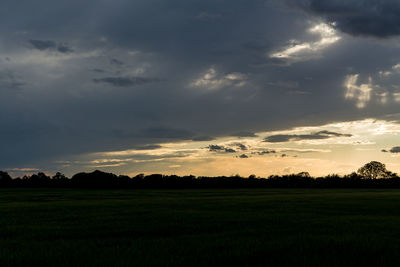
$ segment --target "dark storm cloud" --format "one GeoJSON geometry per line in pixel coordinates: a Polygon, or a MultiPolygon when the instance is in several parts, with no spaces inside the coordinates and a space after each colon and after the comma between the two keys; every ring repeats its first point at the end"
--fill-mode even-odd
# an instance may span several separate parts
{"type": "Polygon", "coordinates": [[[135,135],[138,137],[146,138],[167,139],[172,139],[189,140],[193,138],[194,134],[194,133],[188,130],[175,128],[165,127],[150,127],[152,128],[147,128],[140,131],[135,135]]]}
{"type": "Polygon", "coordinates": [[[257,135],[255,133],[246,131],[243,131],[239,132],[236,133],[230,135],[232,136],[237,137],[257,137],[257,135]]]}
{"type": "Polygon", "coordinates": [[[160,145],[143,145],[139,146],[134,146],[133,149],[138,150],[154,150],[162,148],[162,146],[160,145]]]}
{"type": "Polygon", "coordinates": [[[346,33],[357,36],[361,35],[366,36],[370,36],[382,38],[399,35],[400,33],[400,2],[396,0],[384,0],[380,1],[362,0],[310,0],[306,1],[296,1],[305,9],[315,14],[323,17],[329,21],[337,25],[335,27],[346,33]]]}
{"type": "Polygon", "coordinates": [[[243,151],[248,150],[247,146],[241,143],[233,143],[232,145],[236,146],[238,148],[243,151]]]}
{"type": "Polygon", "coordinates": [[[210,152],[216,152],[231,153],[235,153],[236,151],[234,149],[222,146],[216,145],[210,145],[206,148],[208,148],[210,152]]]}
{"type": "Polygon", "coordinates": [[[113,58],[110,60],[111,64],[113,64],[119,66],[121,66],[125,64],[121,61],[117,59],[113,58]]]}
{"type": "Polygon", "coordinates": [[[55,42],[48,40],[29,40],[30,44],[35,48],[39,50],[55,49],[57,46],[55,42]]]}
{"type": "Polygon", "coordinates": [[[252,152],[252,154],[265,155],[271,154],[275,154],[278,152],[275,150],[264,150],[262,151],[252,152]]]}
{"type": "Polygon", "coordinates": [[[391,150],[382,149],[381,152],[388,153],[400,153],[400,146],[397,146],[390,149],[391,150]]]}
{"type": "Polygon", "coordinates": [[[324,130],[317,132],[316,135],[328,136],[333,137],[352,137],[352,134],[346,134],[340,133],[324,130]]]}
{"type": "Polygon", "coordinates": [[[25,85],[25,83],[18,78],[16,74],[10,71],[0,71],[0,91],[3,89],[18,89],[25,85]]]}
{"type": "Polygon", "coordinates": [[[93,79],[93,82],[98,83],[105,83],[118,87],[127,87],[132,86],[141,85],[149,83],[158,82],[161,80],[156,78],[135,77],[104,77],[106,78],[93,79]]]}
{"type": "Polygon", "coordinates": [[[225,149],[225,148],[224,146],[214,145],[209,145],[208,147],[209,151],[217,152],[222,151],[226,150],[225,149]]]}
{"type": "Polygon", "coordinates": [[[53,50],[57,51],[61,53],[68,53],[73,52],[73,49],[64,44],[60,44],[50,40],[35,40],[31,39],[33,40],[29,40],[29,42],[34,48],[39,50],[42,51],[49,50],[53,50]]]}
{"type": "MultiPolygon", "coordinates": [[[[16,166],[40,166],[46,168],[51,161],[89,153],[132,149],[142,146],[183,140],[205,141],[212,137],[234,136],[244,138],[254,138],[257,132],[284,130],[299,126],[316,126],[331,122],[370,118],[398,112],[398,103],[388,102],[383,104],[374,98],[377,88],[388,88],[388,100],[400,81],[395,75],[382,82],[376,73],[381,70],[389,70],[400,61],[400,49],[386,40],[377,41],[364,38],[351,38],[345,35],[333,46],[314,52],[319,55],[311,61],[305,59],[289,65],[287,59],[269,57],[270,53],[283,50],[292,42],[312,44],[320,35],[310,34],[309,29],[325,17],[327,21],[340,20],[339,16],[317,8],[317,1],[309,1],[303,7],[312,12],[283,8],[257,0],[188,1],[140,0],[135,1],[63,0],[58,1],[4,0],[0,9],[0,54],[12,60],[0,60],[0,71],[10,71],[14,76],[0,78],[0,148],[0,169],[16,166]],[[357,86],[366,83],[371,75],[375,85],[371,93],[371,99],[363,109],[358,109],[353,101],[345,99],[344,81],[347,75],[360,74],[357,86]],[[134,87],[135,90],[112,90],[117,87],[134,87]],[[308,94],[291,93],[292,89],[308,94]],[[6,90],[21,87],[25,90],[6,90]]],[[[337,28],[350,32],[351,27],[344,23],[337,28]]],[[[328,133],[321,133],[317,138],[336,137],[328,133]]],[[[361,1],[360,6],[367,6],[366,1],[361,1]]],[[[342,18],[352,18],[346,14],[342,18]]]]}
{"type": "Polygon", "coordinates": [[[96,68],[92,69],[93,72],[100,73],[105,73],[106,71],[102,69],[96,68]]]}
{"type": "Polygon", "coordinates": [[[334,137],[350,137],[353,135],[349,134],[345,134],[328,131],[323,130],[325,131],[320,131],[315,133],[307,134],[303,134],[299,135],[295,134],[282,134],[269,136],[264,139],[264,142],[276,143],[283,142],[296,141],[307,140],[311,140],[328,139],[334,137]]]}
{"type": "Polygon", "coordinates": [[[400,146],[398,146],[391,148],[389,151],[389,152],[394,153],[400,153],[400,146]]]}
{"type": "Polygon", "coordinates": [[[63,53],[70,53],[75,51],[69,47],[68,46],[64,44],[60,44],[59,46],[58,44],[57,50],[58,52],[63,53]]]}
{"type": "Polygon", "coordinates": [[[192,141],[211,141],[215,140],[215,138],[210,136],[197,136],[193,138],[192,141]]]}
{"type": "Polygon", "coordinates": [[[105,83],[113,86],[120,87],[127,87],[141,85],[155,82],[159,82],[160,80],[155,78],[135,77],[107,77],[103,78],[94,79],[92,80],[96,83],[105,83]]]}

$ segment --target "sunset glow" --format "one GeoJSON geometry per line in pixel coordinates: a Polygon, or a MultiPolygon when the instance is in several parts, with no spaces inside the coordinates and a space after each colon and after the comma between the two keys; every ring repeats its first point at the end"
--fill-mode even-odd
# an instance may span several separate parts
{"type": "Polygon", "coordinates": [[[2,34],[0,38],[0,132],[1,148],[0,169],[17,176],[39,172],[73,174],[80,171],[99,170],[121,174],[157,173],[187,175],[253,175],[265,177],[274,174],[288,174],[306,171],[313,175],[348,174],[371,160],[384,162],[391,171],[400,172],[399,150],[400,114],[400,47],[398,43],[399,30],[391,19],[397,17],[380,15],[386,9],[366,4],[354,6],[350,3],[340,2],[330,5],[313,1],[257,1],[221,3],[180,3],[168,5],[159,1],[106,1],[88,1],[86,5],[65,1],[65,10],[54,3],[48,3],[51,14],[42,14],[43,9],[29,2],[23,11],[7,0],[9,12],[2,12],[2,34]],[[365,14],[359,10],[360,6],[365,6],[365,14]]]}

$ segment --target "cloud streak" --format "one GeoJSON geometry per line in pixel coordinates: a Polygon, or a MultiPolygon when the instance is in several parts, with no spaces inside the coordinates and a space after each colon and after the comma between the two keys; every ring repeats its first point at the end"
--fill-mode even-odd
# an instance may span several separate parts
{"type": "Polygon", "coordinates": [[[70,53],[74,50],[65,44],[59,43],[54,42],[56,41],[46,40],[32,40],[32,39],[28,41],[32,46],[34,48],[38,50],[43,51],[49,50],[52,51],[56,51],[60,53],[70,53]]]}
{"type": "Polygon", "coordinates": [[[396,147],[392,147],[390,150],[382,149],[381,151],[385,153],[389,152],[392,153],[400,153],[400,146],[394,146],[396,147]]]}
{"type": "Polygon", "coordinates": [[[230,153],[234,153],[237,151],[233,149],[228,147],[217,145],[210,145],[206,148],[208,148],[210,152],[230,153]]]}
{"type": "Polygon", "coordinates": [[[93,79],[93,82],[98,83],[103,83],[117,87],[128,87],[142,85],[150,83],[158,82],[161,80],[156,78],[135,77],[105,77],[103,78],[99,78],[93,79]]]}
{"type": "Polygon", "coordinates": [[[315,133],[307,134],[283,134],[273,135],[269,136],[264,139],[264,142],[274,143],[289,142],[295,141],[312,140],[317,140],[333,138],[338,137],[352,137],[352,134],[345,134],[334,132],[324,130],[315,133]]]}

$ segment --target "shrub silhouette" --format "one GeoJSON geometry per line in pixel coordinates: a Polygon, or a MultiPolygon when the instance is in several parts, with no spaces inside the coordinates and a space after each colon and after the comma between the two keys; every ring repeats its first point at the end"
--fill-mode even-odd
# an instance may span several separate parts
{"type": "Polygon", "coordinates": [[[74,175],[71,180],[73,185],[84,187],[109,187],[117,185],[117,177],[115,174],[102,172],[98,170],[93,171],[95,172],[89,173],[83,173],[85,172],[79,173],[74,175]]]}
{"type": "Polygon", "coordinates": [[[154,174],[149,175],[139,174],[133,177],[122,175],[118,176],[114,174],[104,172],[97,170],[90,173],[81,172],[76,174],[70,179],[61,173],[57,173],[51,178],[42,172],[28,176],[12,179],[8,173],[0,171],[0,187],[35,187],[84,188],[130,188],[134,189],[149,188],[272,188],[276,187],[285,188],[352,188],[356,187],[363,188],[400,188],[400,180],[397,174],[391,172],[386,169],[385,165],[379,162],[374,161],[364,165],[356,172],[342,176],[335,174],[328,175],[324,177],[311,177],[308,172],[278,176],[279,175],[272,175],[267,178],[262,178],[251,175],[247,178],[236,175],[228,177],[227,176],[211,177],[204,176],[198,177],[191,175],[185,176],[154,174]]]}
{"type": "Polygon", "coordinates": [[[9,185],[12,181],[12,179],[10,175],[6,172],[0,171],[0,185],[9,185]]]}
{"type": "Polygon", "coordinates": [[[58,172],[51,178],[54,180],[60,180],[58,181],[68,179],[65,175],[59,172],[58,172]]]}

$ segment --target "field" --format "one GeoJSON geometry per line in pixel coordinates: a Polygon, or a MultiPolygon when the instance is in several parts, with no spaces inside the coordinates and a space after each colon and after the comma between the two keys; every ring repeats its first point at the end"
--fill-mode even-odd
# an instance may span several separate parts
{"type": "Polygon", "coordinates": [[[0,189],[0,266],[31,265],[46,266],[203,266],[229,265],[250,266],[258,265],[281,266],[352,266],[356,265],[389,266],[400,266],[400,190],[310,189],[170,190],[90,190],[46,189],[0,189]]]}

